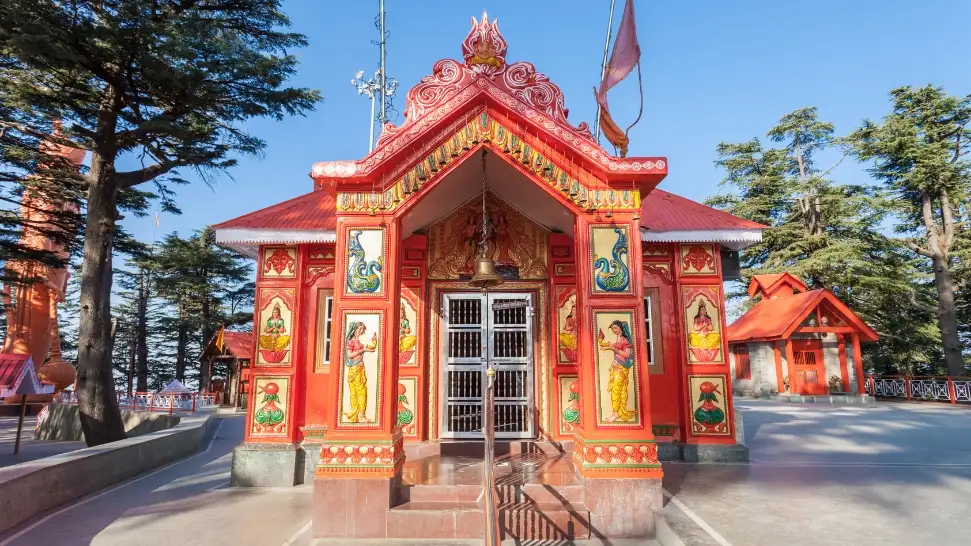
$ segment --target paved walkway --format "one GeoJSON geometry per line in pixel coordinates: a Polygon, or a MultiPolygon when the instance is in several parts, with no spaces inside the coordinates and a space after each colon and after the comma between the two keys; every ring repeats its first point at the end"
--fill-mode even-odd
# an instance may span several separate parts
{"type": "Polygon", "coordinates": [[[312,487],[277,489],[228,489],[232,450],[243,439],[244,416],[234,415],[222,419],[206,450],[194,456],[81,500],[0,536],[0,546],[82,545],[103,546],[157,546],[161,544],[175,544],[183,546],[279,546],[297,533],[310,519],[312,487]]]}
{"type": "Polygon", "coordinates": [[[13,454],[19,417],[0,416],[0,467],[4,467],[79,449],[85,447],[84,442],[64,441],[37,441],[33,440],[36,416],[26,416],[24,422],[21,438],[20,452],[16,455],[13,454]]]}
{"type": "Polygon", "coordinates": [[[971,408],[936,405],[883,403],[870,407],[855,407],[751,401],[739,401],[752,460],[751,465],[709,466],[672,463],[665,465],[665,488],[734,546],[930,544],[940,546],[971,544],[971,522],[966,513],[971,493],[971,408]]]}
{"type": "MultiPolygon", "coordinates": [[[[944,406],[881,404],[875,407],[851,407],[742,401],[747,441],[752,451],[753,464],[716,466],[666,463],[665,488],[696,517],[723,537],[723,546],[932,544],[938,546],[971,544],[971,523],[965,513],[971,494],[971,410],[944,406]]],[[[125,546],[176,544],[183,546],[324,546],[341,542],[311,540],[309,527],[312,499],[310,486],[278,489],[227,489],[233,447],[243,439],[243,416],[225,417],[204,452],[69,505],[0,536],[0,546],[72,545],[125,546]]],[[[381,546],[396,546],[396,541],[380,541],[381,546]]]]}

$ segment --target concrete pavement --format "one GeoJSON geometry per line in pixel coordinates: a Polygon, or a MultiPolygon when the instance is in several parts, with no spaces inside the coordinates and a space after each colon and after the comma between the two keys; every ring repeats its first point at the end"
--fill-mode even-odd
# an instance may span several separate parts
{"type": "Polygon", "coordinates": [[[8,466],[37,459],[51,456],[86,447],[85,442],[67,441],[37,441],[33,440],[36,416],[25,416],[21,438],[20,452],[16,455],[13,454],[19,417],[0,416],[0,467],[8,466]]]}
{"type": "Polygon", "coordinates": [[[939,546],[971,544],[971,523],[965,510],[971,495],[971,409],[944,405],[879,403],[873,406],[855,407],[814,404],[786,404],[747,400],[737,402],[744,415],[745,430],[752,461],[749,465],[695,465],[680,463],[665,464],[665,489],[734,546],[928,544],[939,546]]]}

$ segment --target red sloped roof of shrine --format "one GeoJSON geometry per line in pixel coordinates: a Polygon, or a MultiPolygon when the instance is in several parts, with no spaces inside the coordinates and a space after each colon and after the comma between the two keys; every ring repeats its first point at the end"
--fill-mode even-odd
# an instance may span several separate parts
{"type": "Polygon", "coordinates": [[[750,341],[766,341],[788,338],[814,309],[825,301],[832,305],[845,321],[861,335],[861,341],[876,341],[879,335],[829,291],[824,288],[787,296],[761,300],[741,317],[727,327],[727,340],[731,343],[750,341]]]}
{"type": "Polygon", "coordinates": [[[735,216],[730,214],[660,189],[655,189],[642,199],[642,215],[641,226],[649,230],[661,232],[674,231],[722,230],[767,230],[767,226],[735,216]]]}
{"type": "Polygon", "coordinates": [[[293,230],[336,230],[336,201],[333,195],[324,191],[314,191],[286,201],[244,215],[215,225],[213,229],[270,229],[293,230]]]}
{"type": "Polygon", "coordinates": [[[225,346],[233,356],[239,359],[250,359],[251,355],[253,339],[253,334],[248,332],[224,332],[224,340],[225,346]]]}

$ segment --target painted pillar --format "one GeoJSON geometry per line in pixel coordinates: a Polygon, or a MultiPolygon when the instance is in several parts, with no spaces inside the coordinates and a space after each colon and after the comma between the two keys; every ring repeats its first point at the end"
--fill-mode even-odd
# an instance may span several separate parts
{"type": "Polygon", "coordinates": [[[725,329],[724,293],[720,265],[720,250],[718,245],[701,243],[681,243],[678,249],[676,269],[681,305],[682,344],[685,348],[684,371],[686,391],[686,413],[684,459],[691,461],[735,461],[748,459],[747,450],[736,441],[734,414],[725,329]]]}
{"type": "Polygon", "coordinates": [[[577,216],[574,236],[577,252],[577,291],[580,401],[581,409],[580,422],[576,428],[573,460],[584,478],[586,502],[594,529],[608,537],[639,537],[654,532],[653,519],[642,515],[661,508],[660,480],[662,475],[657,446],[652,431],[648,369],[644,332],[645,328],[639,226],[629,213],[615,213],[610,218],[590,213],[577,216]]]}
{"type": "Polygon", "coordinates": [[[427,419],[428,387],[427,360],[428,356],[427,307],[425,288],[426,278],[428,239],[426,235],[412,235],[402,242],[400,276],[401,289],[399,311],[395,333],[397,342],[394,360],[397,364],[399,375],[395,393],[396,417],[405,441],[416,441],[424,439],[427,432],[424,425],[427,419]]]}
{"type": "Polygon", "coordinates": [[[846,336],[841,334],[836,334],[838,342],[838,353],[841,375],[843,387],[843,391],[848,393],[850,388],[850,379],[848,367],[848,361],[846,351],[846,336]]]}
{"type": "Polygon", "coordinates": [[[854,369],[858,378],[857,385],[858,394],[862,395],[866,394],[865,387],[865,381],[866,379],[863,372],[861,347],[860,346],[859,334],[855,332],[851,336],[852,340],[854,369]]]}
{"type": "Polygon", "coordinates": [[[321,452],[314,482],[314,536],[335,538],[383,538],[387,536],[387,511],[393,504],[404,456],[402,432],[397,420],[397,404],[399,336],[398,332],[401,289],[398,221],[384,216],[347,215],[338,218],[337,228],[333,343],[330,361],[332,368],[328,392],[327,432],[321,444],[321,452]]]}
{"type": "Polygon", "coordinates": [[[232,486],[294,486],[297,480],[297,443],[296,400],[303,387],[298,369],[300,356],[296,350],[303,342],[303,332],[296,318],[300,316],[300,300],[298,296],[302,273],[302,266],[296,246],[262,246],[259,250],[257,262],[257,281],[254,311],[253,347],[245,440],[235,451],[231,482],[232,486]]]}
{"type": "Polygon", "coordinates": [[[550,296],[549,315],[551,336],[550,343],[554,375],[553,392],[555,396],[555,411],[552,419],[553,429],[546,433],[555,440],[572,440],[580,418],[580,386],[577,369],[579,349],[578,331],[579,321],[579,308],[577,298],[576,251],[573,239],[568,234],[554,233],[549,235],[549,254],[550,296]]]}

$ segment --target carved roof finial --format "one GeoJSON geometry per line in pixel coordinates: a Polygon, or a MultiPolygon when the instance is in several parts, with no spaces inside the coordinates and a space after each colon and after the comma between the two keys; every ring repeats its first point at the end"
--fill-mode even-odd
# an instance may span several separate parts
{"type": "Polygon", "coordinates": [[[475,72],[493,75],[505,66],[505,56],[508,45],[499,32],[497,19],[490,22],[487,14],[484,10],[481,20],[477,22],[473,15],[471,19],[472,29],[462,44],[463,56],[466,65],[472,68],[475,72]]]}

